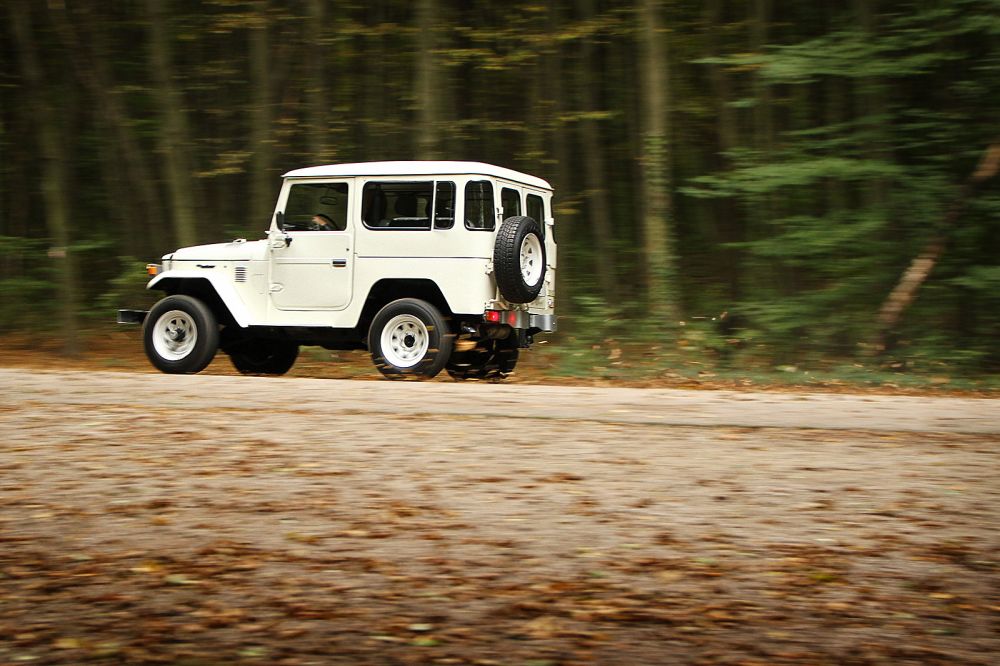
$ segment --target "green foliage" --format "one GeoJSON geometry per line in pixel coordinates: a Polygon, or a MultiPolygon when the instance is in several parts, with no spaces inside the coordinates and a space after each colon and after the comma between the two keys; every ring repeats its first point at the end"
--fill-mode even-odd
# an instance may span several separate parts
{"type": "Polygon", "coordinates": [[[150,279],[145,270],[146,263],[131,257],[119,257],[118,261],[121,267],[117,275],[108,281],[106,290],[95,299],[92,307],[87,314],[92,318],[99,321],[106,321],[113,319],[118,309],[149,309],[162,294],[149,291],[146,286],[150,279]]]}
{"type": "Polygon", "coordinates": [[[0,236],[0,321],[0,332],[9,332],[24,329],[51,329],[53,320],[53,301],[54,289],[43,241],[15,236],[0,236]]]}
{"type": "MultiPolygon", "coordinates": [[[[874,332],[874,316],[886,295],[933,233],[959,240],[971,230],[984,230],[1000,212],[1000,205],[988,199],[965,201],[960,187],[995,134],[987,107],[997,101],[998,87],[984,87],[984,68],[996,69],[995,19],[986,17],[997,3],[961,0],[938,6],[876,16],[868,27],[847,14],[842,28],[768,48],[762,53],[705,59],[703,64],[750,71],[759,87],[783,98],[764,111],[770,117],[803,110],[800,100],[821,99],[818,109],[798,115],[798,123],[768,138],[763,148],[744,147],[728,152],[729,169],[691,178],[681,192],[696,199],[734,201],[748,214],[745,239],[727,244],[743,254],[747,296],[732,306],[750,320],[775,360],[861,355],[874,332]],[[964,213],[955,229],[945,226],[946,212],[959,205],[964,213]],[[969,91],[992,96],[974,100],[969,91]]],[[[984,245],[951,245],[912,314],[915,326],[906,325],[897,354],[929,354],[964,367],[998,362],[996,351],[957,346],[961,337],[981,340],[991,326],[954,316],[955,303],[971,299],[956,287],[987,295],[994,266],[975,266],[979,262],[996,262],[984,245]]],[[[748,112],[761,114],[759,91],[748,112]]]]}

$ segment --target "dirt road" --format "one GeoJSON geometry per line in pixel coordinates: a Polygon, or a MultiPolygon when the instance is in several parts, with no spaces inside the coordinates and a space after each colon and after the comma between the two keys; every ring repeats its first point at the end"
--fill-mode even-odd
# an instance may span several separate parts
{"type": "Polygon", "coordinates": [[[348,381],[0,369],[0,663],[319,664],[776,664],[993,664],[1000,654],[1000,481],[1000,400],[348,381]]]}

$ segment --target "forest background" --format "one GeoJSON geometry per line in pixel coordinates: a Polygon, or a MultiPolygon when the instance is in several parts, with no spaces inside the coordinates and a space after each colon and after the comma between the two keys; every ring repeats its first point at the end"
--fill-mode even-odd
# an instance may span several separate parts
{"type": "Polygon", "coordinates": [[[1000,368],[1000,122],[1000,0],[845,0],[778,2],[771,0],[509,0],[240,1],[236,0],[2,0],[0,63],[0,333],[61,336],[70,354],[118,308],[150,305],[142,265],[179,246],[264,235],[283,172],[306,165],[376,160],[445,159],[485,161],[538,175],[553,183],[559,252],[559,359],[564,371],[615,373],[615,366],[699,368],[698,372],[844,367],[911,373],[994,376],[1000,368]]]}

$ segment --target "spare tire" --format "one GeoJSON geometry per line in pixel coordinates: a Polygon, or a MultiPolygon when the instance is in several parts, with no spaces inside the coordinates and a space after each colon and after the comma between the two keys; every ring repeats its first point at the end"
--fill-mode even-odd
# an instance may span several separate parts
{"type": "Polygon", "coordinates": [[[497,235],[494,252],[494,271],[500,294],[510,303],[529,303],[537,298],[544,283],[546,268],[545,247],[539,223],[531,217],[523,216],[513,216],[504,220],[497,235]]]}

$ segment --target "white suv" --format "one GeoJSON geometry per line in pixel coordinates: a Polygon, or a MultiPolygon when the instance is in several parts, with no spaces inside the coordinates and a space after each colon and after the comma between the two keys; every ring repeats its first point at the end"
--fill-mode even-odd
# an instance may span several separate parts
{"type": "Polygon", "coordinates": [[[154,366],[167,373],[196,373],[208,365],[219,348],[228,354],[237,370],[250,374],[284,374],[294,365],[300,345],[316,345],[331,349],[368,349],[376,367],[388,378],[431,378],[444,369],[455,379],[503,377],[514,370],[520,349],[529,347],[536,333],[554,331],[556,249],[551,187],[545,180],[505,168],[474,162],[417,161],[364,163],[310,167],[286,173],[267,238],[183,248],[164,256],[162,265],[149,265],[150,287],[167,293],[150,311],[120,310],[119,322],[142,322],[145,351],[154,366]]]}

